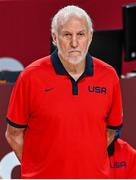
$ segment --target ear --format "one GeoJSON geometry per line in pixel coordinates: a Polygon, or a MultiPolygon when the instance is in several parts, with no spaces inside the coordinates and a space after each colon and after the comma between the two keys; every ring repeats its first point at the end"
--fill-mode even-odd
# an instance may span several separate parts
{"type": "Polygon", "coordinates": [[[57,37],[55,33],[52,33],[52,37],[53,43],[56,47],[57,44],[57,37]]]}

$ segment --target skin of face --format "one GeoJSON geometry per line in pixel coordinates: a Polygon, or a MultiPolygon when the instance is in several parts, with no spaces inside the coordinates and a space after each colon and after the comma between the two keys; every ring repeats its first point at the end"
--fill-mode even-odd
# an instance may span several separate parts
{"type": "Polygon", "coordinates": [[[88,51],[89,46],[92,40],[92,33],[90,29],[89,31],[88,25],[85,19],[80,17],[75,16],[71,16],[67,18],[61,18],[61,21],[59,21],[59,24],[57,33],[53,33],[52,36],[54,42],[57,47],[59,56],[62,61],[66,61],[71,64],[75,65],[80,63],[85,60],[86,55],[88,51]]]}

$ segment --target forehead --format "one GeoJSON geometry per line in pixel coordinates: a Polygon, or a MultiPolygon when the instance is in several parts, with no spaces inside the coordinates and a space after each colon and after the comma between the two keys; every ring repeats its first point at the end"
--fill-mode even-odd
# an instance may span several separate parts
{"type": "Polygon", "coordinates": [[[85,30],[83,31],[88,31],[88,25],[86,19],[82,17],[79,17],[74,15],[72,16],[73,15],[66,17],[61,17],[59,21],[58,27],[58,31],[71,31],[69,32],[73,31],[77,30],[75,31],[80,31],[85,30]]]}

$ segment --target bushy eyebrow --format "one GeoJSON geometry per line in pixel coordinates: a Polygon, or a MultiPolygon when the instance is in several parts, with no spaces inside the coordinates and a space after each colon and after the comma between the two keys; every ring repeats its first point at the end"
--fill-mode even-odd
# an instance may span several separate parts
{"type": "MultiPolygon", "coordinates": [[[[76,34],[81,33],[85,33],[87,31],[83,29],[84,30],[81,30],[75,33],[78,33],[76,34]]],[[[63,30],[62,33],[67,33],[71,34],[73,33],[67,30],[63,30]]]]}

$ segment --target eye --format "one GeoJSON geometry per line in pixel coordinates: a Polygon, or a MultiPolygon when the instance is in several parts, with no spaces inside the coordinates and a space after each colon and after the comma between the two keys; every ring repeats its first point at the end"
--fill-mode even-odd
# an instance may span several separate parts
{"type": "Polygon", "coordinates": [[[64,36],[65,37],[69,38],[70,36],[71,38],[71,34],[69,33],[65,33],[64,36]]]}
{"type": "Polygon", "coordinates": [[[84,36],[86,34],[84,32],[80,32],[79,34],[78,32],[78,36],[84,36]]]}

